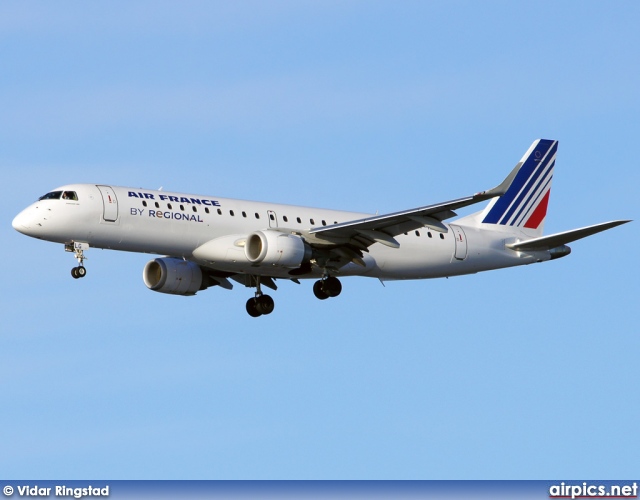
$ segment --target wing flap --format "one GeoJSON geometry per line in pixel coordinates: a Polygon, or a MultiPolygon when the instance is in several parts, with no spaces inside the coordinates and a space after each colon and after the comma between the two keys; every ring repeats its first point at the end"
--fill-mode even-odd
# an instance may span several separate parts
{"type": "Polygon", "coordinates": [[[370,230],[362,229],[358,229],[358,233],[359,233],[375,242],[383,244],[392,248],[399,248],[400,244],[393,237],[382,231],[370,230]]]}

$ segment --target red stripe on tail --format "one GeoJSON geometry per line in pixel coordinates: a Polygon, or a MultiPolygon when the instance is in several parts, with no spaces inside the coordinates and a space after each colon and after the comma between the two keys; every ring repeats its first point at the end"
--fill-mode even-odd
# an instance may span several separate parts
{"type": "Polygon", "coordinates": [[[548,203],[550,194],[550,189],[549,189],[532,214],[523,227],[533,229],[537,229],[546,216],[548,203]]]}

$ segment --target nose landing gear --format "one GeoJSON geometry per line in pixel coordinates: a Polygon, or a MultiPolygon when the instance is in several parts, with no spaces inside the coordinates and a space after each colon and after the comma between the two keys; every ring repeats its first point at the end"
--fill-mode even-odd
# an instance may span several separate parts
{"type": "Polygon", "coordinates": [[[86,268],[82,265],[77,267],[72,268],[71,273],[71,274],[74,279],[82,278],[82,277],[86,276],[86,268]]]}
{"type": "Polygon", "coordinates": [[[89,250],[89,245],[85,243],[73,242],[74,243],[65,245],[65,251],[73,252],[75,257],[80,265],[71,269],[71,274],[74,279],[77,279],[85,277],[87,273],[86,269],[84,266],[84,261],[86,258],[84,255],[84,250],[89,250]]]}

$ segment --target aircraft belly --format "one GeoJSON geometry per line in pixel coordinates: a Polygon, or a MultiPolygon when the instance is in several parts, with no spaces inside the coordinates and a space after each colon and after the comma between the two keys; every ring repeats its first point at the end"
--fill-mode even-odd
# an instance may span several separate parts
{"type": "Polygon", "coordinates": [[[427,237],[428,231],[421,231],[421,237],[416,236],[412,233],[407,236],[398,239],[400,247],[396,249],[378,244],[371,246],[369,251],[378,264],[380,271],[376,276],[387,279],[417,279],[441,277],[449,275],[456,267],[458,262],[452,263],[454,251],[454,243],[452,238],[448,233],[444,240],[439,237],[440,233],[432,232],[432,238],[427,237]]]}
{"type": "Polygon", "coordinates": [[[426,237],[421,230],[421,237],[407,236],[399,238],[400,248],[396,249],[377,244],[370,247],[371,256],[377,261],[378,268],[369,275],[391,280],[437,278],[476,273],[482,271],[525,264],[534,261],[529,256],[516,253],[505,248],[503,239],[497,239],[493,233],[472,228],[464,227],[465,252],[461,254],[459,245],[454,239],[460,232],[450,231],[444,235],[444,239],[440,238],[439,233],[431,232],[433,238],[426,237]]]}

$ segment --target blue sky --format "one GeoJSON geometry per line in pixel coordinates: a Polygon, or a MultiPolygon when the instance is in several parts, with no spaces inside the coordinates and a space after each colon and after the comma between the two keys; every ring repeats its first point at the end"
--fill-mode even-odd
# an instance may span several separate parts
{"type": "Polygon", "coordinates": [[[146,290],[140,274],[150,256],[97,250],[88,251],[88,278],[74,281],[69,272],[75,261],[60,246],[27,238],[11,229],[11,218],[37,197],[64,183],[90,182],[383,213],[464,196],[500,183],[536,137],[561,141],[545,230],[549,233],[620,218],[637,219],[640,65],[639,5],[635,2],[133,2],[1,3],[0,8],[0,165],[5,194],[0,200],[4,284],[0,302],[0,395],[4,403],[0,418],[0,469],[6,478],[219,479],[451,479],[630,478],[638,472],[639,370],[637,221],[572,245],[573,255],[555,262],[446,280],[387,283],[357,278],[345,279],[341,298],[320,302],[312,296],[311,282],[279,285],[274,314],[254,320],[243,311],[249,289],[207,290],[192,298],[165,296],[146,290]]]}

